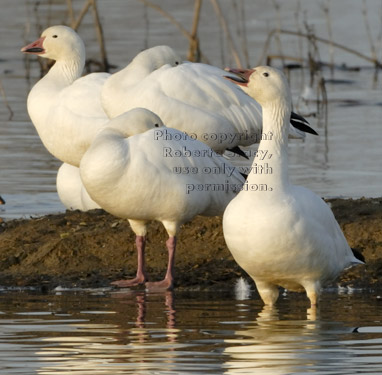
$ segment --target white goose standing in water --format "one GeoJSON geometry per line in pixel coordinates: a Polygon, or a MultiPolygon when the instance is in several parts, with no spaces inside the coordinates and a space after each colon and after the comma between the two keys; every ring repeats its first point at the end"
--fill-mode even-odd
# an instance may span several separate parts
{"type": "Polygon", "coordinates": [[[227,205],[244,183],[244,179],[239,172],[222,157],[214,152],[204,143],[191,139],[179,130],[164,127],[160,118],[148,109],[136,108],[110,120],[107,127],[100,132],[82,158],[80,166],[81,178],[91,198],[107,211],[115,216],[128,219],[131,226],[136,235],[136,244],[138,255],[138,264],[136,277],[131,280],[122,280],[112,283],[119,287],[128,287],[145,283],[148,278],[145,268],[144,256],[146,237],[146,222],[154,220],[161,222],[165,228],[169,237],[166,243],[168,251],[168,266],[165,278],[161,281],[146,283],[147,289],[172,289],[174,282],[174,260],[176,245],[176,236],[181,225],[198,215],[209,216],[222,215],[227,205]]]}
{"type": "Polygon", "coordinates": [[[263,133],[273,133],[272,139],[262,140],[258,149],[268,153],[269,157],[265,164],[259,164],[256,159],[245,183],[251,188],[242,190],[228,205],[223,215],[223,232],[228,247],[236,261],[254,280],[260,295],[265,304],[274,305],[278,297],[278,285],[295,292],[304,288],[312,306],[316,306],[321,288],[327,282],[334,279],[346,268],[363,262],[356,258],[348,244],[330,208],[320,197],[304,187],[291,185],[288,175],[288,157],[287,153],[289,120],[291,111],[291,93],[285,76],[281,71],[267,66],[263,66],[250,70],[229,69],[230,73],[238,73],[237,84],[245,87],[247,93],[261,104],[263,111],[263,133]]]}

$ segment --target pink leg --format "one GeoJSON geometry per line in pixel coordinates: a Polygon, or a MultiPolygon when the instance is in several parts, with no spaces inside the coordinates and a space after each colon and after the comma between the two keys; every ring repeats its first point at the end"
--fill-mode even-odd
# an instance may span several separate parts
{"type": "Polygon", "coordinates": [[[167,271],[165,277],[162,281],[156,282],[148,282],[145,284],[147,289],[150,291],[157,291],[172,290],[174,282],[174,265],[176,245],[176,237],[169,237],[169,238],[166,242],[166,246],[168,250],[168,262],[167,271]]]}
{"type": "Polygon", "coordinates": [[[136,277],[133,279],[124,279],[115,281],[110,284],[119,287],[128,287],[140,285],[144,284],[147,279],[147,276],[145,268],[145,236],[136,236],[136,243],[138,260],[136,277]]]}

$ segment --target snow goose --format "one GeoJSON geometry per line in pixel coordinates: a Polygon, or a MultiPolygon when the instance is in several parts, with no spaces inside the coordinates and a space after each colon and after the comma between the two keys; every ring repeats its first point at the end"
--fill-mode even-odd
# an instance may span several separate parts
{"type": "Polygon", "coordinates": [[[29,115],[44,145],[50,153],[60,160],[78,167],[83,154],[100,128],[104,127],[108,120],[106,113],[102,109],[100,98],[101,88],[109,74],[105,73],[93,73],[81,78],[85,62],[85,48],[82,40],[76,32],[67,26],[52,26],[45,30],[39,39],[20,50],[25,53],[38,55],[45,58],[54,59],[55,63],[46,75],[35,84],[28,96],[27,106],[29,115]]]}
{"type": "MultiPolygon", "coordinates": [[[[178,129],[205,143],[217,152],[221,153],[228,149],[239,152],[238,147],[258,143],[261,138],[261,108],[256,102],[233,83],[223,78],[228,73],[223,70],[207,64],[185,62],[181,63],[180,57],[168,46],[157,46],[141,52],[122,70],[111,75],[106,81],[102,89],[102,104],[105,111],[111,119],[129,110],[138,107],[146,108],[157,114],[167,126],[178,129]]],[[[301,138],[304,134],[291,126],[289,130],[291,135],[301,138]]],[[[292,124],[296,127],[304,126],[303,131],[307,130],[300,118],[292,124]]]]}
{"type": "Polygon", "coordinates": [[[176,244],[176,236],[181,225],[197,215],[212,216],[221,215],[227,205],[244,183],[244,179],[236,169],[202,142],[192,139],[178,130],[164,127],[162,121],[157,115],[146,109],[136,108],[111,120],[106,128],[100,132],[82,158],[80,166],[81,178],[92,199],[108,212],[118,217],[127,218],[136,236],[136,244],[138,255],[138,264],[136,277],[131,280],[122,280],[112,283],[121,288],[145,283],[147,279],[145,268],[144,254],[146,233],[146,222],[153,220],[161,222],[165,228],[169,237],[166,243],[168,251],[168,266],[165,278],[160,282],[146,283],[147,289],[172,289],[174,280],[174,259],[176,244]]]}
{"type": "Polygon", "coordinates": [[[264,163],[254,162],[243,190],[228,204],[223,217],[223,232],[228,247],[236,261],[254,280],[260,295],[265,304],[273,305],[278,297],[278,285],[290,290],[305,289],[312,306],[316,306],[321,287],[326,282],[334,279],[346,268],[362,262],[354,256],[330,208],[320,197],[304,187],[292,185],[289,181],[287,152],[289,119],[291,108],[291,93],[285,76],[281,71],[267,66],[263,66],[250,70],[230,70],[231,73],[239,73],[236,84],[246,87],[248,93],[263,107],[263,132],[273,134],[272,138],[260,141],[259,150],[266,152],[269,156],[264,163]]]}
{"type": "Polygon", "coordinates": [[[72,210],[77,210],[86,211],[99,208],[101,207],[91,199],[84,186],[81,180],[79,168],[66,163],[63,163],[60,167],[57,174],[56,183],[56,187],[58,195],[62,203],[67,209],[72,210]]]}

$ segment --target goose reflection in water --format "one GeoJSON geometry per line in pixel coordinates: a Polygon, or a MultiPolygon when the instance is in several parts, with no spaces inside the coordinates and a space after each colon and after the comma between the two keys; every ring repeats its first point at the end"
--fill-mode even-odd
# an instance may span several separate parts
{"type": "Polygon", "coordinates": [[[130,370],[135,374],[147,374],[159,369],[171,372],[179,368],[176,359],[180,349],[185,345],[178,343],[178,334],[179,330],[175,328],[175,313],[173,292],[168,292],[157,294],[148,294],[144,292],[121,290],[120,292],[112,293],[110,297],[119,298],[118,302],[110,306],[115,310],[102,312],[98,311],[86,311],[81,313],[81,320],[75,323],[64,324],[68,333],[43,339],[46,343],[45,349],[36,353],[42,366],[36,372],[46,375],[55,374],[91,373],[95,375],[99,373],[113,375],[130,370]],[[158,315],[165,312],[166,324],[158,323],[158,315]],[[83,321],[83,313],[91,314],[91,322],[83,321]],[[109,320],[112,324],[108,324],[109,320]]]}
{"type": "Polygon", "coordinates": [[[292,310],[285,315],[284,307],[279,309],[269,306],[264,306],[253,322],[249,322],[240,329],[235,331],[234,339],[224,341],[229,345],[224,350],[227,360],[223,366],[225,370],[224,374],[256,374],[267,375],[307,373],[311,369],[314,373],[318,369],[323,369],[323,373],[328,373],[337,369],[339,374],[349,373],[346,369],[350,370],[354,364],[352,360],[356,361],[356,352],[346,344],[346,337],[357,331],[352,327],[345,327],[340,323],[323,321],[320,317],[320,312],[313,308],[306,311],[306,320],[304,316],[304,308],[299,311],[292,310]]]}
{"type": "MultiPolygon", "coordinates": [[[[135,300],[137,313],[136,314],[135,326],[123,332],[129,334],[136,334],[137,341],[143,343],[151,341],[150,333],[151,323],[146,321],[147,303],[148,296],[146,292],[139,292],[128,290],[127,289],[112,294],[113,297],[121,299],[121,305],[130,304],[135,300]]],[[[164,298],[164,303],[166,307],[165,311],[166,313],[166,328],[163,329],[164,334],[166,335],[169,342],[176,342],[177,334],[179,330],[175,328],[176,322],[176,311],[174,307],[174,296],[172,291],[167,291],[162,293],[150,293],[149,296],[154,297],[164,298]]],[[[161,312],[161,310],[156,310],[156,312],[161,312]]]]}

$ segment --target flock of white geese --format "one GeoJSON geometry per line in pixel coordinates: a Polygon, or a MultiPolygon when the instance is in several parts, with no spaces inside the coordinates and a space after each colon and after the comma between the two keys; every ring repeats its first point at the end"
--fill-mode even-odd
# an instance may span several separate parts
{"type": "Polygon", "coordinates": [[[28,113],[44,145],[51,154],[63,162],[57,177],[57,189],[61,200],[67,208],[86,210],[99,207],[114,215],[128,220],[135,234],[138,258],[136,278],[112,282],[120,288],[144,284],[148,290],[167,290],[173,288],[176,239],[180,226],[197,215],[211,216],[223,215],[223,230],[227,245],[236,261],[253,279],[264,303],[273,306],[278,298],[278,285],[291,290],[305,289],[312,306],[316,306],[322,286],[339,275],[344,268],[363,262],[355,257],[330,209],[322,199],[309,190],[289,183],[287,150],[289,137],[303,137],[305,132],[315,133],[302,118],[291,111],[291,94],[287,80],[281,71],[267,66],[247,70],[229,69],[225,71],[206,64],[185,62],[168,46],[157,46],[139,53],[125,68],[114,74],[94,73],[82,77],[85,60],[85,45],[75,30],[65,26],[55,26],[47,28],[38,40],[22,48],[22,52],[56,60],[51,69],[30,91],[27,103],[28,113]],[[164,280],[150,283],[145,264],[145,246],[148,221],[161,221],[167,232],[168,265],[164,280]],[[229,150],[244,156],[240,147],[260,142],[258,152],[267,152],[266,164],[254,159],[247,179],[221,154],[229,150]]]}

